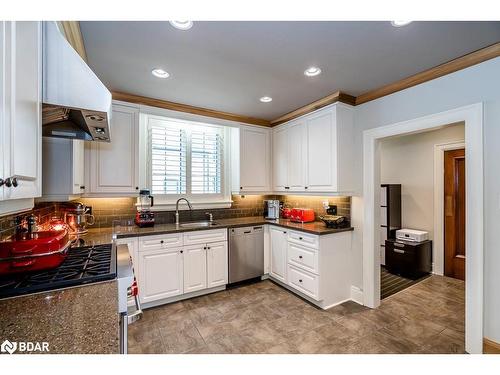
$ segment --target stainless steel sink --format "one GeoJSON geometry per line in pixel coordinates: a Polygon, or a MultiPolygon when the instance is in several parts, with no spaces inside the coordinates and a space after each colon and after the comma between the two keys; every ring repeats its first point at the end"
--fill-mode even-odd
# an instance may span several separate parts
{"type": "Polygon", "coordinates": [[[180,227],[208,227],[217,225],[219,224],[215,222],[205,221],[200,221],[196,222],[192,222],[184,223],[179,224],[180,227]]]}

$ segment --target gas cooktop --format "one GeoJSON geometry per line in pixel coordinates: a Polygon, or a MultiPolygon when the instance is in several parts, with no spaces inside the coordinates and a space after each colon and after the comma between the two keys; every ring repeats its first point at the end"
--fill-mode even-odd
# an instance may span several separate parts
{"type": "Polygon", "coordinates": [[[116,276],[116,257],[115,248],[110,244],[103,245],[76,247],[70,248],[67,256],[63,263],[55,269],[18,275],[8,275],[0,278],[0,298],[16,296],[44,291],[48,291],[61,288],[114,279],[116,276]]]}

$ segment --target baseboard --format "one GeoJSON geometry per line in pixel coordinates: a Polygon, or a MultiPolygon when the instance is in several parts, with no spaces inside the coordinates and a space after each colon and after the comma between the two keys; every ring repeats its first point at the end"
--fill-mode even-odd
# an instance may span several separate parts
{"type": "Polygon", "coordinates": [[[492,340],[485,338],[483,338],[483,353],[486,354],[500,354],[500,343],[498,343],[492,340]]]}
{"type": "Polygon", "coordinates": [[[359,304],[363,305],[364,300],[363,295],[363,291],[359,288],[355,286],[351,286],[351,300],[359,304]]]}

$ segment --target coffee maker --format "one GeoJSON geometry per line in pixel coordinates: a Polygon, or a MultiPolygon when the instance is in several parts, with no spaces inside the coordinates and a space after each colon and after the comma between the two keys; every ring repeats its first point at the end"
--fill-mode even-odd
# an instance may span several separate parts
{"type": "Polygon", "coordinates": [[[154,203],[154,199],[149,190],[143,189],[145,190],[140,190],[138,200],[138,206],[135,218],[135,224],[140,227],[149,227],[154,226],[154,213],[150,210],[154,203]]]}
{"type": "Polygon", "coordinates": [[[264,217],[267,219],[279,219],[280,211],[280,201],[278,200],[264,200],[264,217]]]}

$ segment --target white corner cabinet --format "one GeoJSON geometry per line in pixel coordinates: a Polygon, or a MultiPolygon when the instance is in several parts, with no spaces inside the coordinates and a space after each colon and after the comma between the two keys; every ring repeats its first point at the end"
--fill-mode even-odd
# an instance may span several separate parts
{"type": "Polygon", "coordinates": [[[246,126],[242,125],[237,129],[232,129],[231,153],[232,167],[232,192],[239,194],[243,194],[246,192],[253,193],[257,192],[262,193],[271,192],[271,129],[255,126],[246,126]]]}
{"type": "Polygon", "coordinates": [[[228,254],[227,229],[214,229],[134,238],[138,243],[135,246],[134,239],[118,239],[116,243],[127,243],[134,250],[137,245],[137,250],[134,261],[139,288],[140,301],[145,307],[149,307],[224,289],[228,281],[228,254]]]}
{"type": "Polygon", "coordinates": [[[270,266],[269,277],[285,287],[320,307],[326,309],[351,299],[351,281],[349,268],[352,232],[348,231],[323,235],[321,236],[274,226],[270,226],[270,266]]]}
{"type": "Polygon", "coordinates": [[[0,180],[0,215],[22,211],[33,207],[34,198],[41,195],[41,111],[42,45],[41,22],[34,21],[12,22],[2,22],[0,24],[0,180]]]}
{"type": "Polygon", "coordinates": [[[342,193],[346,194],[351,193],[354,189],[352,166],[353,156],[353,110],[351,106],[340,103],[336,103],[324,108],[273,128],[273,191],[280,192],[342,193]]]}
{"type": "Polygon", "coordinates": [[[129,196],[138,194],[139,184],[139,106],[113,103],[110,125],[111,142],[86,142],[85,147],[85,196],[129,196]]]}

